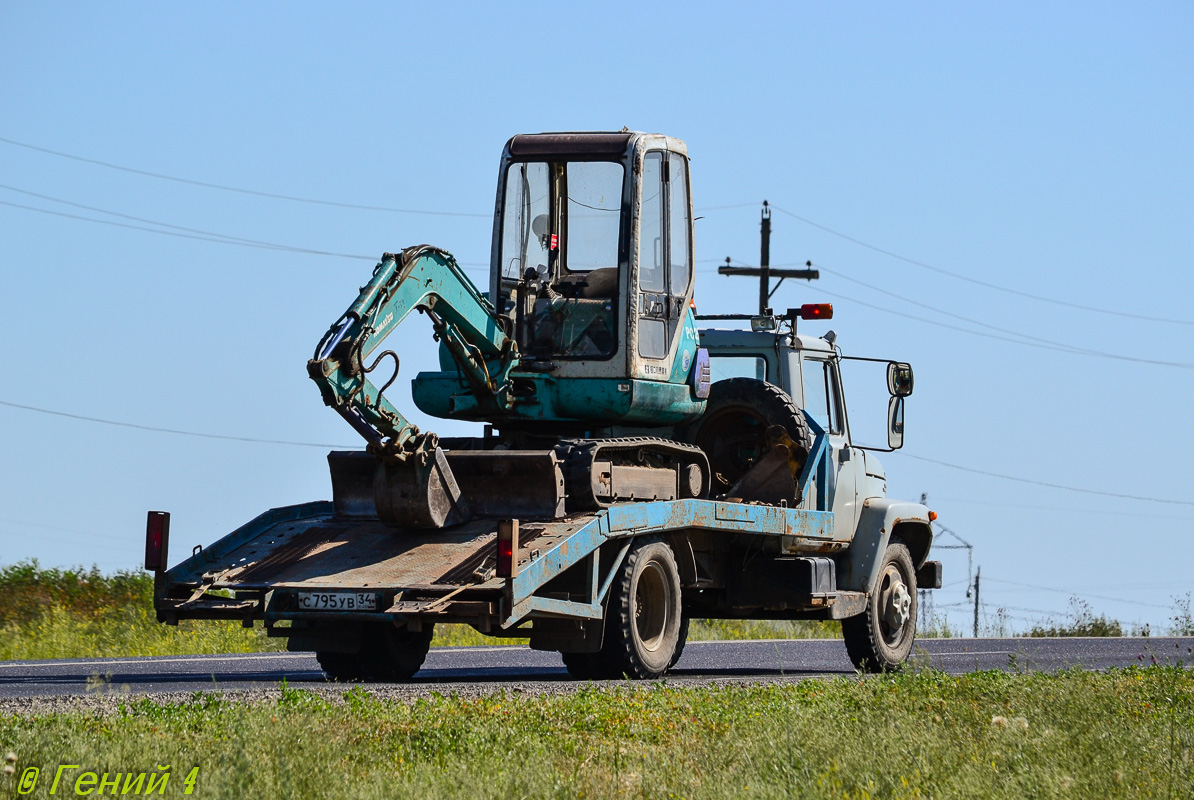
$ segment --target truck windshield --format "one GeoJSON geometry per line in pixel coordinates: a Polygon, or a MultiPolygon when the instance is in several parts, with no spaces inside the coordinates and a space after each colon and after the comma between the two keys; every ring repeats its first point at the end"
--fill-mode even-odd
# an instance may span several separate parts
{"type": "Polygon", "coordinates": [[[763,381],[767,380],[767,365],[765,357],[754,355],[739,355],[711,354],[710,362],[711,374],[711,381],[716,382],[724,379],[742,377],[755,379],[763,381]]]}

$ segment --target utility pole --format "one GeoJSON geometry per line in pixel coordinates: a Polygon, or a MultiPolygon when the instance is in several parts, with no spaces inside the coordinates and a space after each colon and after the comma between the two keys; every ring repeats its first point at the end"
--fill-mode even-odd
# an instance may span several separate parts
{"type": "Polygon", "coordinates": [[[764,199],[761,215],[761,239],[759,303],[759,314],[764,314],[766,309],[770,304],[770,261],[769,257],[771,226],[771,212],[768,202],[764,199]]]}
{"type": "Polygon", "coordinates": [[[976,639],[979,635],[980,588],[981,566],[976,569],[973,587],[974,599],[973,635],[976,639]]]}
{"type": "Polygon", "coordinates": [[[771,209],[768,202],[764,199],[761,216],[761,246],[759,267],[735,267],[730,265],[731,259],[727,257],[725,265],[718,268],[719,274],[758,277],[760,281],[758,314],[762,315],[767,313],[771,297],[785,279],[791,278],[811,280],[819,278],[819,270],[811,269],[812,261],[806,262],[806,269],[771,269],[770,261],[771,209]],[[772,276],[780,277],[779,281],[773,289],[769,284],[772,276]]]}
{"type": "MultiPolygon", "coordinates": [[[[973,561],[974,549],[973,545],[949,528],[934,520],[931,525],[938,530],[952,537],[959,544],[947,544],[934,542],[933,550],[951,550],[966,549],[968,556],[968,569],[966,598],[970,600],[973,592],[974,606],[974,614],[973,633],[977,639],[979,627],[979,571],[975,570],[973,561]]],[[[927,505],[928,499],[927,493],[922,493],[920,499],[921,505],[927,505]]]]}

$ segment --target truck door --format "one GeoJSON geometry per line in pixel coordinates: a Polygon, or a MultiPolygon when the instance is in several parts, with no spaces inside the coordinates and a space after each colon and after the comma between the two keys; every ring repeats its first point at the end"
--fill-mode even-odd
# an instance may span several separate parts
{"type": "Polygon", "coordinates": [[[837,365],[828,353],[823,355],[804,352],[802,356],[802,367],[804,398],[804,409],[827,432],[830,481],[827,490],[829,505],[835,516],[835,538],[851,539],[859,517],[858,494],[860,473],[864,468],[862,452],[850,446],[843,405],[843,397],[837,365]]]}

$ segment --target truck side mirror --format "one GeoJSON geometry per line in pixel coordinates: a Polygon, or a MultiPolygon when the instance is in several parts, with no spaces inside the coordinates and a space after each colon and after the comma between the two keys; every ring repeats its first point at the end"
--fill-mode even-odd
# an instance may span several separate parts
{"type": "Polygon", "coordinates": [[[888,411],[888,445],[891,450],[897,450],[902,448],[904,432],[904,401],[902,396],[897,395],[890,397],[888,411]]]}
{"type": "Polygon", "coordinates": [[[887,373],[887,381],[889,393],[893,397],[901,398],[912,395],[914,382],[912,369],[909,363],[889,362],[887,373]]]}

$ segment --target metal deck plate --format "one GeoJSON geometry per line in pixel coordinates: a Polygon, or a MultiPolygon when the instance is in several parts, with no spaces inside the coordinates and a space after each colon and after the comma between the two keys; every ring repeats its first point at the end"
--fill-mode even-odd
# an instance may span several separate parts
{"type": "MultiPolygon", "coordinates": [[[[231,589],[336,587],[353,588],[396,588],[440,583],[439,579],[488,550],[496,535],[496,524],[491,521],[469,523],[448,531],[417,533],[396,530],[377,521],[324,519],[312,522],[308,520],[279,524],[230,552],[228,562],[234,564],[242,563],[214,584],[231,589]],[[259,551],[267,554],[259,560],[254,558],[259,551]]],[[[473,568],[465,571],[464,580],[471,576],[473,568]]]]}

